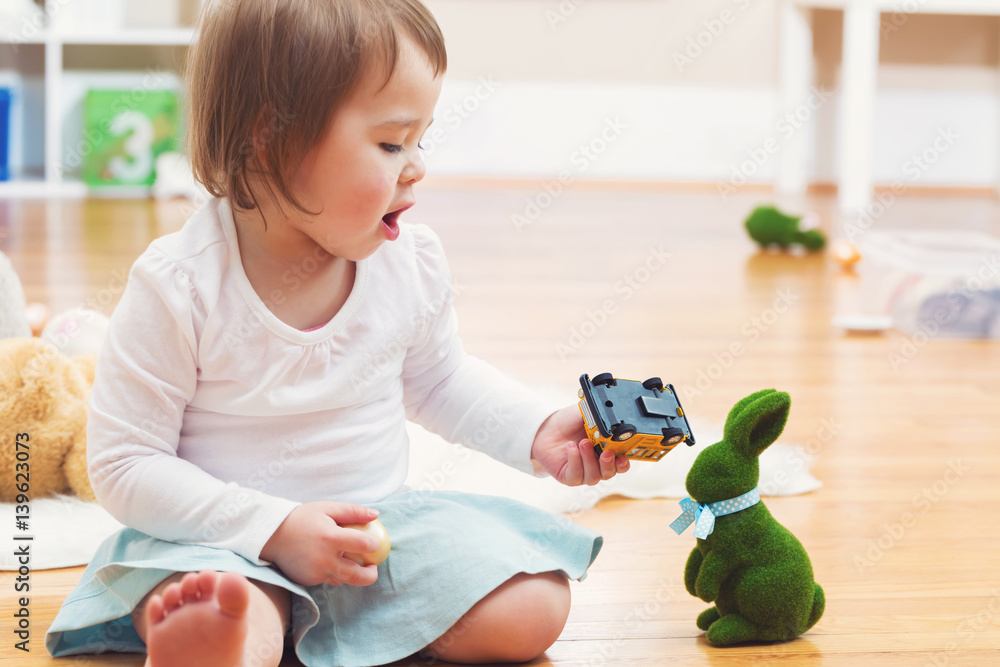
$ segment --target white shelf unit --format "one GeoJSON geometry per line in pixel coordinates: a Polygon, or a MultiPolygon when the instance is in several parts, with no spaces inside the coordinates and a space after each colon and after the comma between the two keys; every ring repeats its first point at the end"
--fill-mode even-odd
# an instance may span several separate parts
{"type": "Polygon", "coordinates": [[[40,178],[14,174],[10,181],[0,181],[0,197],[81,197],[90,195],[124,197],[149,195],[150,187],[136,186],[90,188],[80,180],[64,178],[60,168],[64,158],[65,144],[63,135],[64,109],[62,98],[65,72],[64,47],[84,45],[97,47],[118,46],[189,46],[194,34],[192,27],[171,29],[129,29],[112,32],[62,32],[54,30],[43,30],[14,42],[8,37],[0,36],[0,48],[14,48],[22,44],[42,45],[44,49],[44,128],[42,140],[44,147],[44,176],[40,178]]]}

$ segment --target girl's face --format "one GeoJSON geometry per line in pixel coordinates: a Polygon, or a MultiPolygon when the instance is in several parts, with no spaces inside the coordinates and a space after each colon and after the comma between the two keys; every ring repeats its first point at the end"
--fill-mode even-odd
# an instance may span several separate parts
{"type": "Polygon", "coordinates": [[[318,143],[308,153],[293,177],[291,186],[303,205],[311,211],[322,210],[318,216],[307,216],[292,208],[288,226],[306,236],[331,255],[357,261],[371,255],[383,242],[395,240],[399,233],[397,221],[400,211],[415,204],[414,185],[422,179],[426,170],[417,144],[433,120],[432,115],[441,90],[441,77],[435,77],[431,66],[423,52],[407,38],[403,37],[395,70],[388,84],[380,91],[374,90],[382,81],[363,81],[335,114],[318,143]]]}

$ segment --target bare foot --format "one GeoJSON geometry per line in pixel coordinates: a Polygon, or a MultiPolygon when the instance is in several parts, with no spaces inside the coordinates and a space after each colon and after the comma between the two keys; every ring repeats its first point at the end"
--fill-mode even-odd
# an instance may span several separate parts
{"type": "Polygon", "coordinates": [[[146,615],[148,667],[238,667],[242,661],[248,625],[247,613],[251,584],[243,575],[232,572],[219,573],[213,570],[204,570],[198,573],[189,572],[182,579],[167,586],[161,595],[151,596],[145,611],[146,615]]]}

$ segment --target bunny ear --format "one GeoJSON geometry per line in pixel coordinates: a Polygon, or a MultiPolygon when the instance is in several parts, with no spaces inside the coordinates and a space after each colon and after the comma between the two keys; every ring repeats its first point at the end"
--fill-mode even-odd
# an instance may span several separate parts
{"type": "Polygon", "coordinates": [[[739,416],[745,409],[749,405],[759,398],[765,395],[776,392],[776,389],[765,389],[756,392],[738,401],[730,411],[727,417],[725,427],[727,429],[736,422],[739,416]]]}
{"type": "Polygon", "coordinates": [[[737,451],[749,457],[756,457],[778,438],[786,424],[790,409],[790,397],[787,393],[769,389],[757,392],[739,401],[729,413],[724,429],[724,438],[737,451]]]}

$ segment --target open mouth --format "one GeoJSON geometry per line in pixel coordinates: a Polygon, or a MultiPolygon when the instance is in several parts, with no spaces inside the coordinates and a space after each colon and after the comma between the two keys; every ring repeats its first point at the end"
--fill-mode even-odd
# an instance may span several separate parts
{"type": "Polygon", "coordinates": [[[402,212],[413,206],[410,203],[410,205],[389,213],[382,217],[383,228],[389,241],[393,241],[397,239],[400,232],[398,224],[398,219],[402,212]]]}

